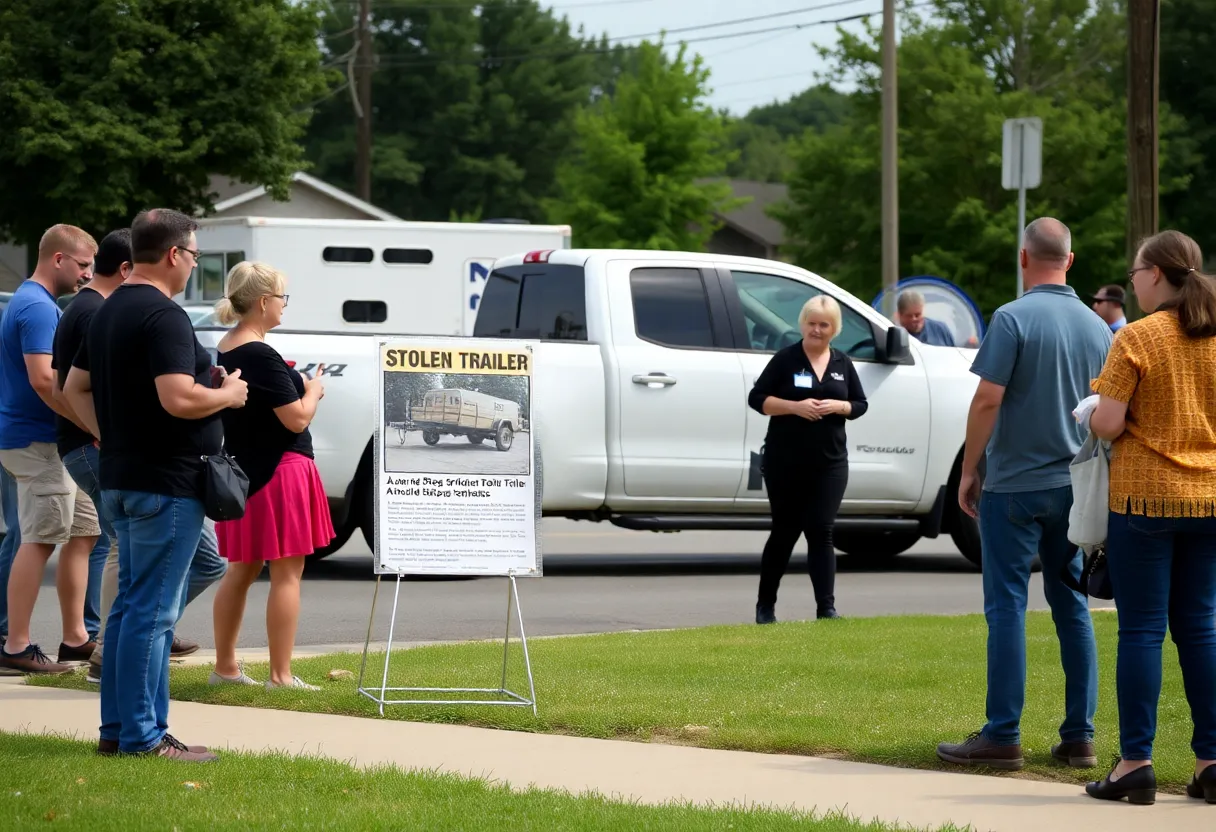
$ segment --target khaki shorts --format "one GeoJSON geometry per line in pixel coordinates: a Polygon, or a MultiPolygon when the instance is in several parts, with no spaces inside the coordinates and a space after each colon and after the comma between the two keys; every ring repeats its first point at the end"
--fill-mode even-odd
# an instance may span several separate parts
{"type": "Polygon", "coordinates": [[[0,450],[0,464],[16,479],[21,542],[60,545],[75,537],[96,537],[101,532],[95,506],[88,494],[77,488],[61,461],[54,443],[36,442],[24,448],[0,450]]]}

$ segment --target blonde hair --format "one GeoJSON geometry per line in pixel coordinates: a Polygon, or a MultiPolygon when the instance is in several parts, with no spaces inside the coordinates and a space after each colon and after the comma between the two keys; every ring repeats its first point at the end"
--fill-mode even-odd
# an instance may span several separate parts
{"type": "Polygon", "coordinates": [[[842,315],[838,303],[828,295],[818,295],[808,300],[803,306],[799,315],[799,324],[801,328],[812,314],[821,314],[831,322],[832,328],[832,339],[840,333],[842,326],[842,315]]]}
{"type": "Polygon", "coordinates": [[[64,224],[57,224],[48,229],[41,238],[38,248],[38,255],[39,259],[51,257],[60,252],[67,253],[75,253],[87,249],[91,256],[96,254],[98,245],[94,238],[80,227],[64,224]]]}
{"type": "Polygon", "coordinates": [[[268,264],[258,262],[242,261],[234,266],[227,275],[225,286],[225,296],[216,303],[215,309],[218,322],[225,326],[233,324],[252,310],[259,299],[266,296],[282,294],[286,284],[286,278],[284,274],[268,264]]]}

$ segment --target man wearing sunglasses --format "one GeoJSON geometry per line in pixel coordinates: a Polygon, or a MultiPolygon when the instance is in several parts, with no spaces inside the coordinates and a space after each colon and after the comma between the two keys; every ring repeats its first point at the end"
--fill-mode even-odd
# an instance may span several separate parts
{"type": "Polygon", "coordinates": [[[1092,309],[1110,328],[1115,333],[1127,323],[1124,310],[1125,300],[1125,291],[1121,286],[1111,284],[1101,287],[1092,298],[1092,309]]]}
{"type": "Polygon", "coordinates": [[[61,311],[55,299],[75,292],[80,280],[91,274],[98,243],[81,228],[58,224],[47,231],[40,242],[36,270],[15,292],[0,325],[0,463],[16,479],[21,542],[8,575],[8,636],[0,652],[0,667],[25,673],[43,674],[69,672],[74,665],[64,663],[87,661],[95,646],[85,626],[84,613],[90,553],[101,530],[92,500],[77,489],[61,461],[56,444],[56,414],[70,416],[54,395],[53,342],[61,311]],[[48,559],[58,545],[63,545],[58,566],[57,585],[63,625],[63,639],[54,662],[31,639],[31,619],[48,559]]]}

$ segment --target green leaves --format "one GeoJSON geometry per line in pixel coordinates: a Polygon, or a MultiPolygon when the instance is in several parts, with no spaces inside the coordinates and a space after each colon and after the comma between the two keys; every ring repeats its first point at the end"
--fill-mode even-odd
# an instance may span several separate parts
{"type": "Polygon", "coordinates": [[[68,221],[99,233],[127,224],[138,209],[160,205],[191,211],[209,206],[208,175],[223,174],[285,193],[289,176],[305,164],[298,141],[308,118],[301,108],[326,90],[316,42],[317,8],[314,2],[223,0],[194,3],[181,0],[99,0],[83,6],[69,0],[43,0],[36,4],[7,4],[0,12],[0,163],[6,171],[6,188],[0,196],[0,237],[33,241],[51,224],[68,221]]]}
{"type": "MultiPolygon", "coordinates": [[[[1054,215],[1071,226],[1076,262],[1069,277],[1082,293],[1119,279],[1125,269],[1126,114],[1118,56],[1123,48],[1122,14],[1112,3],[1072,0],[940,0],[932,20],[905,13],[899,52],[900,231],[901,275],[932,273],[956,282],[973,295],[987,314],[1016,295],[1017,193],[1001,189],[1001,131],[1004,118],[1037,115],[1044,120],[1043,183],[1028,194],[1027,216],[1054,215]]],[[[851,107],[840,126],[806,134],[795,153],[795,168],[789,179],[790,203],[776,211],[793,242],[786,250],[797,261],[866,298],[880,290],[880,57],[878,32],[872,29],[860,37],[846,36],[829,58],[841,73],[858,83],[851,107]]]]}
{"type": "Polygon", "coordinates": [[[729,160],[724,119],[705,104],[707,73],[699,56],[688,60],[684,46],[671,60],[665,56],[662,44],[644,43],[638,48],[633,72],[621,76],[613,94],[578,114],[573,151],[558,170],[559,196],[547,203],[550,221],[572,224],[580,247],[701,250],[714,229],[713,213],[737,206],[726,183],[701,181],[722,175],[729,160]]]}

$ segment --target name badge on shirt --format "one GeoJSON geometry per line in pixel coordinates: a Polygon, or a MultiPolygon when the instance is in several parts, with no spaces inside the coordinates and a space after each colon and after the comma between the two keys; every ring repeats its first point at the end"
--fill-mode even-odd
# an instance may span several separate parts
{"type": "Polygon", "coordinates": [[[844,377],[842,374],[833,372],[831,375],[832,379],[839,381],[844,381],[844,377]]]}
{"type": "Polygon", "coordinates": [[[808,373],[802,372],[794,375],[794,383],[797,388],[813,388],[813,376],[808,373]]]}

